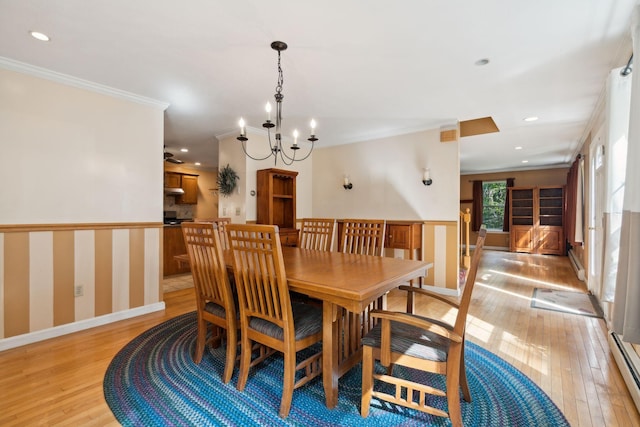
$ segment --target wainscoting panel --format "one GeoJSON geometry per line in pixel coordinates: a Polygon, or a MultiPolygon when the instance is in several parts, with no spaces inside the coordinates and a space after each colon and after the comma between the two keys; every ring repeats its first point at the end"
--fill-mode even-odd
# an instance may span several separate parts
{"type": "Polygon", "coordinates": [[[458,295],[459,262],[458,231],[459,226],[457,221],[425,221],[423,231],[423,259],[428,262],[433,262],[434,265],[424,283],[437,288],[442,288],[443,292],[450,295],[458,295]]]}
{"type": "Polygon", "coordinates": [[[79,322],[84,324],[98,317],[127,311],[146,312],[144,305],[156,310],[161,300],[161,255],[162,225],[158,223],[40,225],[0,226],[0,347],[3,340],[62,326],[70,327],[79,322]]]}

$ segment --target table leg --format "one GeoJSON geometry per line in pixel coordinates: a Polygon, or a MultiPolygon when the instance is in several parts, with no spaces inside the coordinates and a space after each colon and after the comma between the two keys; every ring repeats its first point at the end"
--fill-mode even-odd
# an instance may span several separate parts
{"type": "Polygon", "coordinates": [[[338,385],[339,373],[338,348],[339,338],[338,323],[335,315],[336,307],[331,302],[323,301],[323,357],[323,382],[326,399],[326,406],[331,409],[337,405],[338,399],[338,385]]]}

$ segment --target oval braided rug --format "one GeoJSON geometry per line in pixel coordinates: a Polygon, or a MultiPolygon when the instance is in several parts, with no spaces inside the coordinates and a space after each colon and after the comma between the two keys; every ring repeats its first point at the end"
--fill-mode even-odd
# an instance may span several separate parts
{"type": "MultiPolygon", "coordinates": [[[[449,420],[381,402],[373,398],[369,416],[365,420],[360,416],[361,376],[360,364],[340,379],[339,404],[332,410],[326,409],[321,377],[294,391],[290,415],[285,421],[278,416],[282,386],[282,358],[275,355],[251,370],[245,392],[238,392],[235,387],[238,373],[237,367],[230,383],[225,385],[220,380],[224,367],[224,347],[213,349],[207,347],[202,362],[197,366],[192,360],[196,337],[195,311],[169,320],[145,332],[130,342],[115,356],[106,372],[103,385],[106,400],[118,421],[126,426],[209,425],[254,426],[386,426],[420,425],[449,426],[449,420]]],[[[466,426],[569,426],[562,413],[543,391],[519,371],[505,361],[471,342],[467,342],[466,349],[468,379],[473,399],[472,403],[462,402],[463,421],[466,426]]],[[[441,376],[421,373],[397,366],[393,374],[409,376],[442,388],[441,376]]],[[[433,397],[435,404],[445,409],[447,403],[443,398],[433,397]]]]}

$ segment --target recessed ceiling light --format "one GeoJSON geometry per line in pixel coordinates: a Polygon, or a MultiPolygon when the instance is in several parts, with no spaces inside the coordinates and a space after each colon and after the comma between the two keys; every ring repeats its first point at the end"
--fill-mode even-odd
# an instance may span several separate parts
{"type": "Polygon", "coordinates": [[[527,163],[530,161],[526,160],[522,160],[522,163],[527,163]]]}
{"type": "Polygon", "coordinates": [[[523,119],[524,121],[529,122],[537,121],[539,118],[536,116],[529,116],[531,117],[527,117],[523,119]]]}
{"type": "Polygon", "coordinates": [[[199,162],[195,162],[196,167],[197,166],[200,166],[202,164],[199,162]]]}
{"type": "Polygon", "coordinates": [[[491,61],[487,58],[484,58],[477,60],[475,63],[476,66],[482,66],[486,65],[491,61]]]}
{"type": "Polygon", "coordinates": [[[181,148],[180,150],[181,152],[185,152],[185,153],[189,151],[187,148],[181,148]]]}
{"type": "Polygon", "coordinates": [[[43,41],[50,41],[50,37],[43,33],[35,31],[31,31],[30,34],[30,35],[38,40],[43,41]]]}
{"type": "Polygon", "coordinates": [[[517,146],[516,145],[515,150],[520,150],[524,147],[520,146],[517,146]]]}

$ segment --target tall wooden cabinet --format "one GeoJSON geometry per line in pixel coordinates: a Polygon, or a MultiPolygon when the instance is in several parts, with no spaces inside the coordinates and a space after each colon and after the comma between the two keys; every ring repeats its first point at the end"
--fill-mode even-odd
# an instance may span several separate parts
{"type": "Polygon", "coordinates": [[[509,188],[510,198],[510,250],[516,252],[563,255],[565,251],[565,241],[563,232],[564,218],[564,186],[550,186],[548,187],[515,187],[509,188]]]}
{"type": "Polygon", "coordinates": [[[288,246],[296,246],[298,242],[298,231],[296,228],[296,179],[298,172],[272,168],[257,171],[257,224],[270,224],[279,226],[280,236],[282,244],[288,246]]]}

